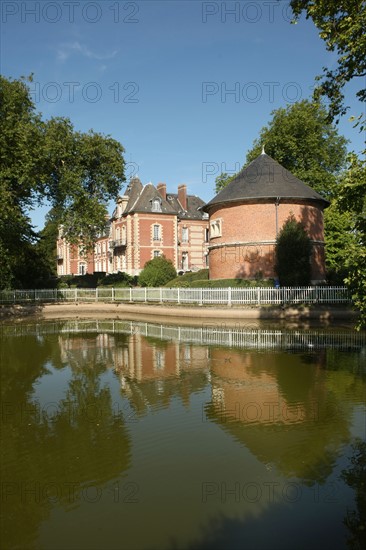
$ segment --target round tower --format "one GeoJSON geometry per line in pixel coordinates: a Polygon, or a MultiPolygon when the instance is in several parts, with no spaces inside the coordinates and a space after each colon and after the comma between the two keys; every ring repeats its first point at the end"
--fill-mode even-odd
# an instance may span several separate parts
{"type": "Polygon", "coordinates": [[[302,223],[312,242],[312,282],[322,282],[325,278],[324,228],[323,219],[323,210],[330,205],[328,201],[269,156],[264,151],[245,168],[222,190],[208,203],[202,209],[209,214],[210,237],[209,242],[209,269],[210,279],[239,278],[268,278],[277,277],[274,270],[275,260],[274,254],[277,235],[291,214],[302,223]]]}

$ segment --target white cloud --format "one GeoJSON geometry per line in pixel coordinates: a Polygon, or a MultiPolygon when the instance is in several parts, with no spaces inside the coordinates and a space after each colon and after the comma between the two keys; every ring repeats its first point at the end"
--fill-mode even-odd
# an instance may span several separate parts
{"type": "Polygon", "coordinates": [[[63,62],[67,60],[70,56],[76,53],[88,58],[101,61],[110,59],[114,58],[117,54],[119,50],[115,50],[111,52],[104,53],[94,52],[89,49],[86,45],[76,41],[74,42],[64,43],[60,45],[57,51],[57,57],[59,61],[63,62]]]}

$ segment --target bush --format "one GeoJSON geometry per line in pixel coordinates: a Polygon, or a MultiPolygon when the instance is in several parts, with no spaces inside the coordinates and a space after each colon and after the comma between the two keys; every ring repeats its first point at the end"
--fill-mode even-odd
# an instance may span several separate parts
{"type": "Polygon", "coordinates": [[[94,274],[76,275],[69,275],[61,276],[58,280],[57,288],[95,288],[101,286],[128,287],[131,286],[136,286],[138,278],[137,276],[131,276],[124,272],[119,272],[116,274],[108,274],[95,272],[94,274]]]}
{"type": "Polygon", "coordinates": [[[185,273],[185,274],[177,277],[165,284],[166,287],[173,288],[178,287],[185,288],[190,287],[192,282],[198,280],[208,280],[209,273],[209,269],[201,269],[200,271],[194,272],[185,273]]]}
{"type": "Polygon", "coordinates": [[[264,280],[262,279],[256,279],[252,280],[244,279],[219,279],[215,280],[209,280],[193,281],[190,285],[190,287],[195,288],[230,288],[261,287],[273,287],[274,283],[273,279],[264,280]]]}
{"type": "Polygon", "coordinates": [[[68,275],[60,277],[58,285],[59,288],[65,288],[65,282],[68,287],[87,288],[96,288],[98,281],[98,275],[94,274],[86,274],[84,275],[68,275]]]}
{"type": "Polygon", "coordinates": [[[137,286],[138,276],[131,276],[124,272],[119,272],[115,274],[108,274],[100,278],[99,283],[100,286],[107,286],[120,287],[120,288],[124,287],[137,286]]]}
{"type": "Polygon", "coordinates": [[[177,274],[173,264],[170,260],[168,260],[163,256],[159,256],[147,262],[138,279],[140,285],[144,287],[146,286],[151,287],[157,287],[165,285],[169,281],[177,276],[177,274]]]}
{"type": "Polygon", "coordinates": [[[310,284],[311,276],[311,267],[310,260],[312,249],[311,242],[302,224],[296,220],[292,214],[287,220],[279,233],[276,242],[275,254],[276,258],[275,269],[280,281],[281,286],[306,286],[310,284]]]}

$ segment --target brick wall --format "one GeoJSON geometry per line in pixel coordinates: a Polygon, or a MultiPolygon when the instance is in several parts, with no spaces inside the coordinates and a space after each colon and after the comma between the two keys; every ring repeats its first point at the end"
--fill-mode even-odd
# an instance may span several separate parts
{"type": "Polygon", "coordinates": [[[325,268],[323,214],[320,208],[311,204],[292,204],[280,203],[277,208],[274,203],[262,203],[258,204],[237,204],[226,207],[218,206],[210,212],[210,227],[213,222],[216,227],[211,231],[210,238],[209,266],[211,279],[232,278],[253,278],[261,273],[264,278],[275,277],[274,266],[274,250],[276,235],[291,214],[303,224],[310,238],[314,241],[320,241],[313,243],[312,266],[312,280],[321,280],[325,279],[325,268]]]}

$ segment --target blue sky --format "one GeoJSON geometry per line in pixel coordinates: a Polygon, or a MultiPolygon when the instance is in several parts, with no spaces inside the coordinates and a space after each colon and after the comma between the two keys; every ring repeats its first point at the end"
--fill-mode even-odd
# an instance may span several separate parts
{"type": "MultiPolygon", "coordinates": [[[[321,73],[323,66],[334,67],[336,55],[328,52],[313,23],[302,18],[297,25],[290,25],[291,13],[286,0],[215,2],[161,0],[117,1],[2,1],[1,74],[14,78],[34,72],[32,94],[37,108],[47,118],[54,116],[69,117],[77,130],[86,131],[90,129],[110,135],[124,145],[128,177],[137,173],[143,182],[166,182],[169,190],[175,192],[179,183],[187,183],[189,193],[196,194],[208,201],[214,194],[214,179],[221,171],[232,172],[242,166],[247,152],[263,125],[267,124],[272,110],[310,96],[316,75],[321,73]]],[[[348,120],[349,116],[361,114],[362,108],[355,98],[359,83],[354,82],[346,88],[346,99],[351,108],[339,125],[340,132],[350,140],[349,149],[361,152],[363,138],[348,120]]],[[[33,223],[41,229],[47,206],[32,212],[33,223]]]]}

